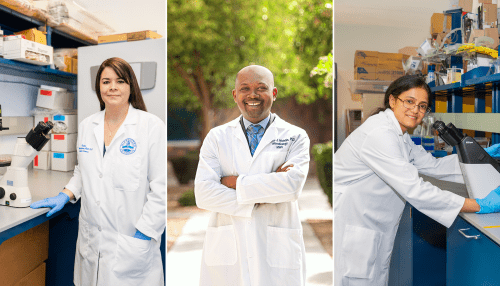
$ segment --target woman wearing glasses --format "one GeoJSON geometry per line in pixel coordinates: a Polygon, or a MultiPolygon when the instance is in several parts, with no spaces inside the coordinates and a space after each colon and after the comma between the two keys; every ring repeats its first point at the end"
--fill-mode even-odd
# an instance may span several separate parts
{"type": "MultiPolygon", "coordinates": [[[[449,228],[459,212],[495,212],[500,210],[500,188],[493,191],[484,199],[469,199],[438,188],[420,178],[419,173],[443,180],[463,183],[458,157],[453,155],[436,160],[432,155],[413,143],[407,131],[416,128],[429,111],[432,100],[430,89],[423,78],[416,76],[404,76],[393,82],[386,91],[383,107],[379,113],[370,117],[347,138],[335,154],[334,163],[335,275],[335,285],[387,285],[390,259],[399,222],[406,200],[423,213],[449,228]]],[[[489,147],[497,150],[499,146],[489,147]]]]}

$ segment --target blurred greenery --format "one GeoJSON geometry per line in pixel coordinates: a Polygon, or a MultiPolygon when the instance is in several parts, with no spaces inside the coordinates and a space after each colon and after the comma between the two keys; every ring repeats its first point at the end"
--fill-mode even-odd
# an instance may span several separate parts
{"type": "Polygon", "coordinates": [[[232,95],[236,73],[243,67],[253,64],[263,65],[271,70],[275,76],[275,86],[279,89],[278,98],[294,97],[299,103],[306,104],[314,102],[319,98],[331,98],[331,89],[319,88],[324,85],[323,77],[310,77],[310,72],[318,64],[318,58],[332,52],[332,0],[262,1],[224,0],[203,0],[191,1],[169,0],[167,7],[168,45],[168,80],[167,89],[169,106],[182,107],[197,112],[202,119],[203,125],[201,136],[202,140],[212,126],[214,109],[234,106],[232,95]]]}
{"type": "Polygon", "coordinates": [[[332,206],[332,173],[333,151],[333,147],[332,140],[328,142],[323,144],[317,144],[313,146],[312,151],[313,156],[316,163],[317,174],[322,188],[325,193],[328,197],[330,203],[332,206]]]}
{"type": "Polygon", "coordinates": [[[192,190],[185,191],[178,200],[179,204],[183,206],[195,206],[196,204],[194,190],[190,189],[192,190]]]}

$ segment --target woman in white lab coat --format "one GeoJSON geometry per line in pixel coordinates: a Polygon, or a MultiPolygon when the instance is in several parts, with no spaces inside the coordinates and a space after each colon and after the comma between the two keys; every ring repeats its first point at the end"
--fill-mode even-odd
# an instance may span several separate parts
{"type": "Polygon", "coordinates": [[[62,192],[56,197],[45,199],[32,205],[33,208],[44,207],[52,207],[49,216],[61,209],[68,201],[74,203],[81,198],[81,209],[79,217],[79,230],[76,250],[74,280],[75,285],[164,285],[163,272],[160,249],[160,239],[165,227],[165,125],[158,117],[147,112],[134,72],[127,62],[119,58],[110,58],[103,62],[98,71],[96,81],[96,91],[100,104],[101,111],[88,117],[80,123],[77,143],[78,161],[73,177],[62,192]]]}
{"type": "Polygon", "coordinates": [[[417,76],[404,76],[392,83],[386,92],[384,100],[384,106],[379,113],[370,117],[347,138],[334,156],[334,237],[335,285],[386,285],[392,249],[400,218],[406,201],[423,213],[449,228],[459,212],[491,212],[500,210],[499,188],[483,199],[473,200],[440,189],[421,179],[419,173],[443,180],[464,183],[457,155],[436,159],[421,147],[414,144],[406,131],[418,126],[427,112],[432,101],[430,89],[422,78],[417,76]]]}

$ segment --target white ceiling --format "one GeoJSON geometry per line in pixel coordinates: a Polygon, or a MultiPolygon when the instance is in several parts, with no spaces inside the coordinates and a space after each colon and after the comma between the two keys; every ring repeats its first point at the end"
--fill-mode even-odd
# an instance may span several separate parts
{"type": "Polygon", "coordinates": [[[372,25],[377,26],[402,27],[411,27],[428,26],[430,22],[429,20],[433,13],[440,13],[449,9],[451,0],[399,0],[398,1],[390,0],[334,0],[334,22],[340,24],[372,25]]]}

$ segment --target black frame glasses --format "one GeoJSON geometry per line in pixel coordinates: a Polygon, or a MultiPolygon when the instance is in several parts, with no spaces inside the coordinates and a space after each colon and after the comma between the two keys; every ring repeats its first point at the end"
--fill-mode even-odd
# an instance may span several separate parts
{"type": "Polygon", "coordinates": [[[408,100],[403,100],[398,97],[397,98],[397,99],[402,101],[404,107],[408,109],[414,109],[415,106],[418,106],[418,112],[421,113],[426,114],[430,112],[431,110],[431,108],[427,106],[426,108],[422,108],[422,106],[415,103],[413,105],[407,101],[410,101],[408,100]],[[410,107],[408,106],[407,105],[407,104],[411,106],[410,107]],[[422,111],[423,109],[423,113],[422,111]]]}

